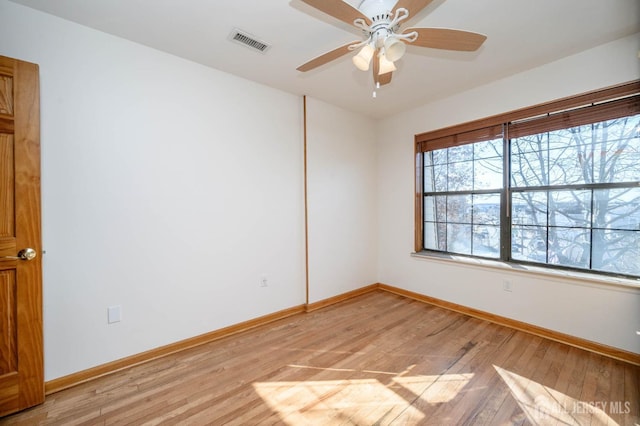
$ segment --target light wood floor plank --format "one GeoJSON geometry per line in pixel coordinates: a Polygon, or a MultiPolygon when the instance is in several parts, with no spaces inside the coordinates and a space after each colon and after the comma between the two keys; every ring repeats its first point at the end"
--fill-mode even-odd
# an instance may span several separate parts
{"type": "Polygon", "coordinates": [[[0,420],[0,425],[203,425],[207,424],[254,425],[411,425],[422,424],[449,425],[529,425],[546,424],[640,425],[640,368],[508,328],[384,292],[372,292],[316,311],[298,315],[159,359],[50,395],[43,405],[0,420]]]}

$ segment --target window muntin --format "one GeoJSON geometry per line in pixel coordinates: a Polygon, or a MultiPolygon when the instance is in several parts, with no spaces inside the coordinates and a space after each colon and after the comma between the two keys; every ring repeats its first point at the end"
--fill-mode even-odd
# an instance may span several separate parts
{"type": "Polygon", "coordinates": [[[481,142],[465,140],[459,145],[458,135],[440,137],[436,140],[423,139],[416,144],[421,156],[422,173],[421,240],[422,249],[520,262],[602,272],[619,275],[640,276],[640,191],[640,111],[636,95],[632,101],[625,99],[610,102],[606,107],[615,107],[613,113],[600,104],[591,109],[581,108],[577,114],[563,113],[561,119],[552,115],[550,129],[544,132],[544,117],[513,125],[506,124],[508,134],[516,135],[509,140],[495,136],[495,127],[470,131],[465,127],[467,134],[486,134],[481,142]],[[608,119],[594,121],[594,117],[604,117],[608,119]],[[562,123],[577,124],[563,127],[562,123]],[[486,141],[486,135],[495,137],[486,141]]]}

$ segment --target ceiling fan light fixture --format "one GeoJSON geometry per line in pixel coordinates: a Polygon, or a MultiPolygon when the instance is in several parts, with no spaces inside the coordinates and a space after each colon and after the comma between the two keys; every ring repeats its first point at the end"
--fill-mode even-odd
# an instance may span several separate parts
{"type": "Polygon", "coordinates": [[[401,41],[395,37],[390,36],[384,41],[385,54],[389,61],[394,62],[402,58],[406,50],[406,46],[404,42],[401,41]]]}
{"type": "Polygon", "coordinates": [[[351,60],[359,70],[366,71],[370,69],[373,56],[377,55],[373,64],[373,80],[381,86],[391,83],[396,61],[400,60],[406,52],[406,43],[417,47],[465,52],[477,51],[488,37],[482,34],[447,28],[426,28],[418,27],[402,29],[403,23],[411,17],[415,18],[418,13],[430,4],[434,0],[359,0],[360,4],[357,8],[352,4],[357,0],[300,0],[310,6],[347,24],[352,25],[362,33],[362,41],[354,41],[317,57],[298,67],[299,71],[304,72],[317,68],[346,54],[361,49],[351,60]]]}
{"type": "Polygon", "coordinates": [[[366,44],[360,51],[357,55],[353,57],[353,63],[359,70],[364,71],[368,71],[370,64],[372,58],[375,52],[375,50],[370,44],[366,44]]]}
{"type": "Polygon", "coordinates": [[[387,74],[387,73],[396,71],[397,69],[394,63],[394,62],[391,61],[387,59],[386,55],[382,54],[379,59],[379,68],[378,75],[382,75],[387,74]]]}

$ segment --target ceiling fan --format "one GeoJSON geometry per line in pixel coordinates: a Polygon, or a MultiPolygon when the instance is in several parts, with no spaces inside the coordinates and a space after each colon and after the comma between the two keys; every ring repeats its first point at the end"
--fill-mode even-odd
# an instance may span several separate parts
{"type": "Polygon", "coordinates": [[[433,1],[431,0],[362,0],[357,9],[342,0],[301,0],[305,3],[333,17],[356,27],[363,32],[364,39],[351,42],[317,57],[298,67],[298,71],[305,72],[316,68],[359,48],[359,53],[353,57],[354,66],[363,71],[368,71],[373,61],[373,77],[376,87],[390,83],[392,78],[392,74],[396,69],[394,62],[403,57],[407,44],[430,48],[460,51],[475,51],[483,44],[487,37],[481,34],[459,30],[442,28],[414,28],[400,29],[401,24],[411,16],[413,17],[433,1]]]}

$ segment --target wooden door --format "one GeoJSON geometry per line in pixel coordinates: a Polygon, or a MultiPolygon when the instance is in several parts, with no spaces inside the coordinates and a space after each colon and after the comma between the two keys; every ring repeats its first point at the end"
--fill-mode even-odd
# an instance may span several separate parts
{"type": "Polygon", "coordinates": [[[39,78],[37,65],[0,56],[0,416],[2,416],[44,402],[42,307],[42,286],[40,208],[39,78]],[[24,257],[37,256],[31,260],[19,259],[20,253],[24,257]],[[33,249],[31,256],[23,254],[27,248],[33,249]]]}

